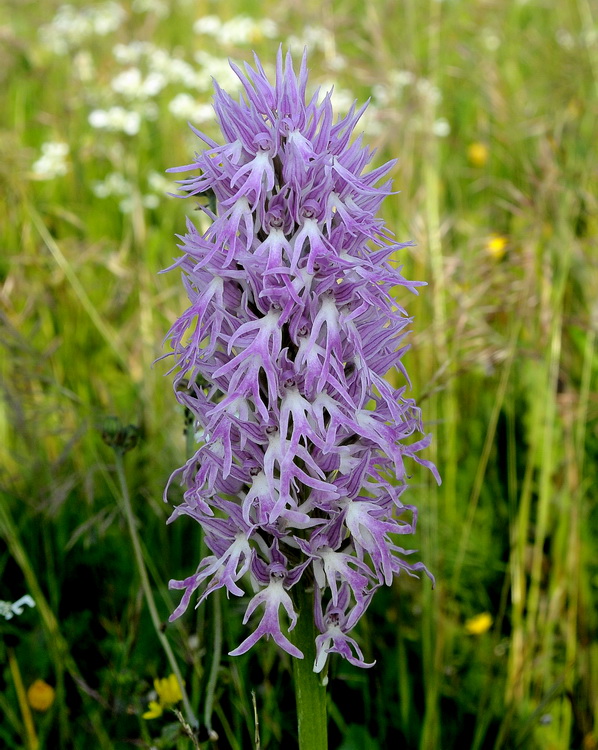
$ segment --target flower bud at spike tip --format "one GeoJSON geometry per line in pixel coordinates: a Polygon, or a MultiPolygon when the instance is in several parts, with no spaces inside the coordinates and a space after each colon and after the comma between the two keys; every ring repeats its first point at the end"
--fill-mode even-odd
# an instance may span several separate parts
{"type": "Polygon", "coordinates": [[[278,52],[274,84],[269,81],[258,58],[243,71],[232,65],[244,88],[237,102],[215,84],[214,109],[224,137],[221,145],[194,129],[205,147],[192,164],[170,170],[189,175],[178,181],[184,195],[209,197],[211,225],[201,233],[189,219],[180,246],[184,254],[172,266],[181,270],[190,305],[169,331],[176,398],[192,414],[201,440],[193,457],[172,475],[185,486],[183,502],[174,509],[170,520],[186,514],[201,524],[209,553],[186,579],[169,581],[183,595],[170,620],[183,614],[191,602],[198,605],[219,588],[237,597],[252,591],[244,619],[258,624],[232,654],[243,654],[264,636],[298,659],[304,655],[287,637],[299,618],[291,595],[293,586],[314,588],[314,614],[301,610],[301,617],[313,616],[317,631],[315,671],[322,671],[329,653],[338,653],[356,666],[371,666],[350,633],[368,607],[376,589],[400,574],[431,576],[422,562],[409,562],[412,551],[397,545],[398,536],[415,532],[417,509],[402,502],[413,463],[423,464],[440,481],[434,465],[419,454],[431,443],[422,433],[420,410],[407,394],[407,375],[401,360],[410,319],[391,293],[397,286],[416,294],[421,282],[407,281],[392,261],[407,244],[397,244],[377,213],[392,184],[385,179],[395,162],[368,169],[374,153],[351,137],[365,108],[353,105],[345,117],[334,118],[330,97],[306,99],[307,67],[305,54],[296,74],[290,55],[278,52]],[[406,384],[394,389],[384,377],[396,367],[406,384]]]}
{"type": "Polygon", "coordinates": [[[123,454],[131,450],[137,445],[140,434],[139,428],[133,425],[124,426],[117,416],[109,416],[104,419],[101,430],[102,438],[106,445],[123,454]]]}

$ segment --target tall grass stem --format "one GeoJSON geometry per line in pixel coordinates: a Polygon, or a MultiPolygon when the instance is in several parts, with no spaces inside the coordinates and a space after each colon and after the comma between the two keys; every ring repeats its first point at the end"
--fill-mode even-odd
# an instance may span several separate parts
{"type": "Polygon", "coordinates": [[[17,660],[12,649],[8,649],[8,656],[9,666],[24,724],[27,747],[27,750],[37,750],[40,746],[31,712],[27,700],[26,694],[17,660]]]}
{"type": "Polygon", "coordinates": [[[177,662],[169,642],[162,630],[162,622],[158,613],[144,560],[136,524],[136,519],[133,512],[124,469],[123,453],[120,449],[115,449],[117,475],[119,479],[124,512],[126,517],[134,552],[135,559],[140,577],[145,598],[156,634],[179,685],[187,720],[192,727],[198,727],[198,722],[193,711],[185,688],[183,679],[177,662]]]}

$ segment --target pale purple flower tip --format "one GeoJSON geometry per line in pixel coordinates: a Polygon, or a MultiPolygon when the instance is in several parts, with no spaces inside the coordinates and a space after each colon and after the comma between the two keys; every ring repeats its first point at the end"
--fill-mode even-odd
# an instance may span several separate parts
{"type": "Polygon", "coordinates": [[[375,590],[401,572],[429,574],[423,563],[408,563],[411,552],[396,545],[397,537],[415,532],[417,511],[400,500],[407,486],[406,459],[425,465],[440,482],[435,466],[418,455],[431,441],[422,436],[421,413],[404,388],[395,389],[383,378],[394,367],[410,382],[401,362],[410,319],[392,294],[397,285],[416,294],[421,282],[407,281],[389,259],[400,248],[376,212],[390,190],[390,181],[380,184],[395,162],[365,172],[374,154],[351,137],[365,106],[334,120],[330,97],[306,99],[307,70],[305,53],[297,76],[290,57],[278,52],[275,83],[270,84],[258,58],[243,72],[233,65],[245,92],[238,103],[215,84],[214,106],[225,142],[221,145],[193,129],[206,146],[191,164],[170,171],[195,173],[179,183],[188,197],[208,193],[216,210],[200,206],[212,223],[201,233],[189,219],[180,247],[184,254],[173,265],[181,270],[190,305],[170,330],[176,398],[191,412],[202,443],[193,457],[174,474],[186,487],[182,504],[174,509],[171,519],[187,514],[201,524],[209,553],[187,579],[170,582],[170,587],[185,592],[171,619],[181,615],[197,592],[198,604],[219,587],[236,596],[245,595],[244,582],[250,583],[254,593],[245,612],[244,625],[261,606],[259,625],[231,654],[243,654],[263,637],[270,638],[293,657],[304,658],[284,633],[293,629],[298,617],[289,591],[295,584],[314,588],[314,616],[317,629],[315,671],[323,669],[328,653],[338,653],[357,666],[368,667],[358,643],[348,634],[368,607],[375,590]]]}

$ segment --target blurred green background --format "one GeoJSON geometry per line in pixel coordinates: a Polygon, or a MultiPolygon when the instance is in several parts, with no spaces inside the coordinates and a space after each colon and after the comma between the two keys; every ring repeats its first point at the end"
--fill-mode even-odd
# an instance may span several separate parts
{"type": "MultiPolygon", "coordinates": [[[[254,48],[270,70],[279,44],[308,51],[312,86],[333,87],[336,111],[343,114],[354,99],[372,101],[362,123],[365,140],[378,148],[376,163],[399,157],[393,176],[398,193],[386,200],[382,214],[399,239],[416,241],[402,256],[406,277],[428,281],[420,296],[403,300],[414,319],[407,367],[433,443],[428,455],[440,468],[442,487],[416,466],[409,501],[421,510],[416,546],[438,583],[402,578],[376,596],[358,635],[367,659],[379,662],[368,672],[333,659],[329,683],[331,748],[354,750],[381,748],[591,750],[598,747],[598,516],[596,483],[598,448],[598,154],[598,6],[589,0],[306,0],[253,1],[138,0],[61,5],[53,0],[3,0],[0,17],[0,600],[0,746],[10,748],[192,747],[171,711],[145,719],[155,680],[171,672],[149,617],[133,555],[113,453],[102,441],[101,426],[110,414],[139,427],[142,440],[125,458],[127,482],[159,615],[164,622],[179,598],[166,590],[167,579],[190,575],[199,559],[199,536],[191,521],[165,525],[170,509],[161,496],[170,473],[185,460],[184,416],[172,394],[160,342],[187,302],[177,273],[158,275],[178,254],[175,237],[194,205],[165,195],[174,186],[163,170],[190,162],[197,143],[186,121],[218,138],[210,106],[212,75],[228,90],[237,86],[226,59],[250,60],[254,48]],[[10,618],[9,606],[28,593],[37,604],[10,618]]],[[[221,739],[204,747],[255,748],[253,690],[262,749],[296,746],[289,659],[269,643],[236,660],[225,655],[242,638],[244,602],[222,600],[223,649],[214,696],[214,728],[221,739]]],[[[165,628],[197,714],[203,715],[214,647],[211,604],[165,628]]]]}

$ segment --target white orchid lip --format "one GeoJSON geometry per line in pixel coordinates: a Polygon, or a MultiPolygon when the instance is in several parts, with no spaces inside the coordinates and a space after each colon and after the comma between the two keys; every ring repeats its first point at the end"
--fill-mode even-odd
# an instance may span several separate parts
{"type": "Polygon", "coordinates": [[[202,234],[189,219],[180,247],[184,255],[172,266],[181,270],[191,305],[170,330],[176,398],[193,414],[196,431],[204,437],[194,456],[174,474],[186,486],[183,502],[174,509],[171,520],[185,514],[201,524],[209,553],[190,577],[169,584],[184,594],[171,618],[182,615],[197,592],[199,603],[220,587],[236,597],[253,590],[243,623],[261,606],[263,614],[256,628],[231,654],[243,654],[262,638],[270,638],[295,658],[304,656],[285,634],[283,618],[292,630],[298,618],[291,594],[292,586],[313,586],[317,655],[314,670],[321,671],[330,653],[337,653],[359,667],[369,667],[358,644],[349,634],[368,607],[375,591],[402,572],[429,574],[422,562],[407,561],[412,552],[396,545],[395,537],[415,532],[416,510],[401,501],[407,485],[406,460],[424,464],[438,477],[435,467],[418,455],[430,442],[429,436],[413,439],[422,429],[419,410],[404,388],[394,389],[383,377],[394,366],[407,378],[402,362],[409,318],[391,294],[397,286],[415,293],[422,283],[405,280],[389,259],[406,246],[394,243],[377,212],[391,185],[382,181],[395,162],[367,171],[373,153],[351,136],[365,108],[353,105],[345,117],[334,120],[330,95],[306,101],[307,69],[305,54],[297,75],[290,56],[278,52],[275,83],[270,83],[257,56],[254,67],[233,68],[244,90],[237,102],[215,84],[214,108],[225,140],[222,145],[194,130],[207,147],[190,164],[170,171],[195,174],[178,182],[185,196],[210,195],[210,227],[202,234]]]}

